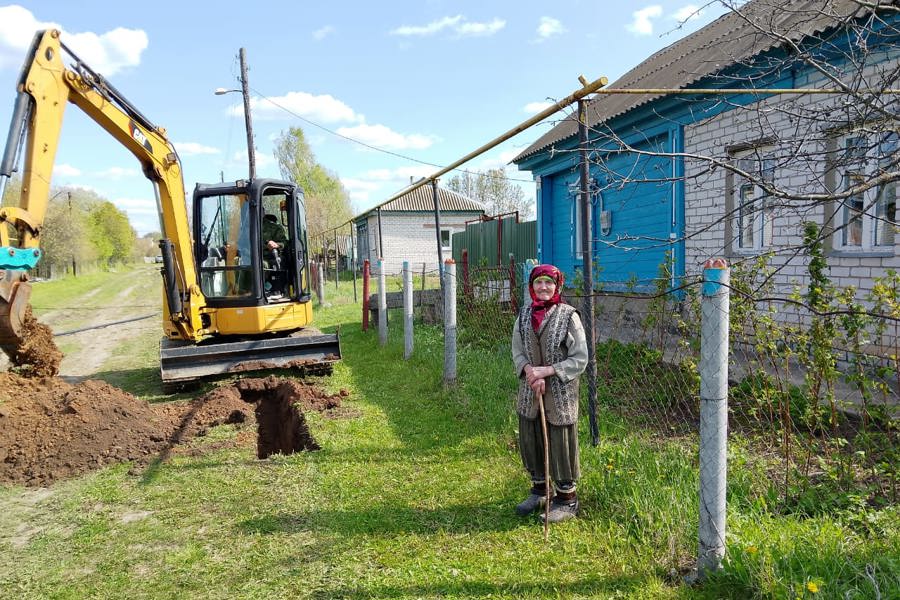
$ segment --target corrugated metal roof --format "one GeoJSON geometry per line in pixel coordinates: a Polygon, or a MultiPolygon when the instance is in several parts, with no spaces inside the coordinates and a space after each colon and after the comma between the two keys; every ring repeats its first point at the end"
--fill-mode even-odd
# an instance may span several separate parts
{"type": "MultiPolygon", "coordinates": [[[[382,211],[433,211],[434,207],[432,185],[424,185],[382,206],[382,211]]],[[[484,212],[485,208],[483,204],[458,193],[438,187],[438,203],[440,211],[451,211],[484,212]]],[[[364,214],[371,214],[371,210],[364,214]]]]}
{"type": "MultiPolygon", "coordinates": [[[[752,0],[736,10],[726,14],[694,33],[657,52],[621,77],[608,87],[614,89],[658,88],[677,89],[688,87],[701,79],[780,45],[779,35],[795,41],[807,36],[817,34],[837,24],[838,20],[863,10],[858,2],[851,0],[752,0]]],[[[587,102],[588,127],[622,115],[631,110],[659,98],[665,94],[613,94],[596,96],[587,102]]],[[[560,141],[577,135],[577,117],[573,114],[541,137],[512,160],[515,163],[560,141]]]]}

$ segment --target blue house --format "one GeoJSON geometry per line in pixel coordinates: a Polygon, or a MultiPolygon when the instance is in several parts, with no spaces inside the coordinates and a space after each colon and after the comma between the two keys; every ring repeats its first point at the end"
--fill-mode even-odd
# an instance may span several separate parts
{"type": "MultiPolygon", "coordinates": [[[[778,268],[778,283],[786,286],[805,276],[796,252],[802,221],[817,220],[828,234],[828,251],[840,277],[864,290],[883,269],[900,267],[893,234],[896,222],[895,182],[889,180],[867,188],[859,183],[860,172],[871,182],[896,149],[898,123],[887,115],[893,109],[869,110],[867,98],[884,101],[879,106],[896,106],[865,89],[897,87],[896,74],[885,66],[900,63],[900,43],[895,14],[875,15],[852,0],[753,0],[649,57],[609,86],[614,89],[677,89],[698,91],[690,94],[647,93],[598,95],[586,103],[595,280],[608,288],[627,286],[640,290],[652,289],[662,270],[673,279],[699,271],[707,257],[724,256],[736,261],[767,253],[778,268]],[[845,84],[857,92],[850,94],[778,94],[759,90],[838,87],[845,84]],[[741,90],[724,94],[701,92],[712,89],[741,90]]],[[[514,158],[518,169],[533,172],[537,190],[538,252],[540,261],[556,264],[571,278],[582,269],[578,126],[574,113],[514,158]]]]}

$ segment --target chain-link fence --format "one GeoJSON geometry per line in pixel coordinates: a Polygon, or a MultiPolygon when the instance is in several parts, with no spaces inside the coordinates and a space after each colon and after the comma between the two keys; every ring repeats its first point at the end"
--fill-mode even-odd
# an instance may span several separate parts
{"type": "MultiPolygon", "coordinates": [[[[897,304],[900,276],[889,274],[876,282],[875,293],[858,298],[853,290],[835,290],[827,303],[799,291],[774,298],[757,280],[761,272],[748,268],[735,270],[730,285],[730,307],[725,307],[731,335],[722,340],[727,368],[724,379],[730,440],[769,475],[783,508],[813,514],[846,507],[850,503],[897,503],[898,409],[900,405],[900,309],[897,304]]],[[[704,398],[699,368],[713,348],[702,348],[703,301],[701,278],[685,279],[673,290],[669,277],[657,281],[605,283],[603,287],[621,291],[594,294],[598,408],[612,413],[656,439],[692,438],[698,443],[704,398]],[[632,293],[634,289],[657,289],[655,293],[632,293]]],[[[510,267],[473,268],[462,278],[458,304],[460,341],[501,347],[508,346],[517,310],[524,300],[525,266],[520,263],[510,267]]],[[[584,303],[581,292],[567,287],[563,300],[581,309],[584,303]]]]}

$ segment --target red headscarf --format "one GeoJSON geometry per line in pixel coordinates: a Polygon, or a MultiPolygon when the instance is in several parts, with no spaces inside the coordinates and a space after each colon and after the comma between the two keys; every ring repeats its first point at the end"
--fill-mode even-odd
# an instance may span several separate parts
{"type": "Polygon", "coordinates": [[[553,306],[561,302],[560,292],[563,286],[564,280],[563,274],[557,267],[547,264],[543,264],[535,267],[531,272],[529,279],[529,290],[532,300],[532,310],[531,321],[534,331],[537,332],[548,310],[553,306]],[[552,297],[546,301],[542,301],[537,298],[533,287],[533,283],[535,279],[542,276],[547,276],[553,279],[556,283],[556,288],[552,297]]]}

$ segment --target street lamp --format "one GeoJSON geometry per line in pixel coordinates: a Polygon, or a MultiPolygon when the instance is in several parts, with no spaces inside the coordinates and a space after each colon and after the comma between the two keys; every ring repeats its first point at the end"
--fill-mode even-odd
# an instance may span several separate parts
{"type": "Polygon", "coordinates": [[[249,87],[247,74],[246,55],[244,48],[240,48],[239,54],[241,69],[241,82],[242,86],[241,90],[235,89],[218,88],[214,91],[215,95],[222,95],[233,92],[238,92],[242,93],[247,137],[249,168],[249,176],[251,180],[256,179],[255,154],[253,139],[249,95],[249,87]]]}

